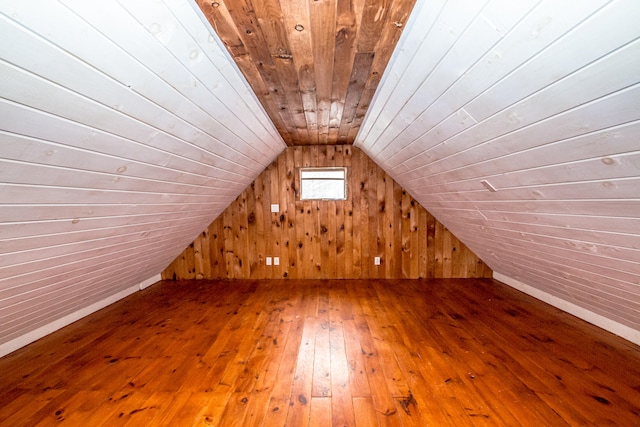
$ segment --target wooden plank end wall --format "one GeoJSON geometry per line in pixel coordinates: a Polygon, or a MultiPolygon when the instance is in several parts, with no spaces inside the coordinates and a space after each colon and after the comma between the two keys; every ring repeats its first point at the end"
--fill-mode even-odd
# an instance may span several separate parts
{"type": "Polygon", "coordinates": [[[446,278],[479,278],[492,276],[492,270],[463,244],[358,148],[345,146],[300,146],[287,148],[190,246],[170,264],[162,274],[163,279],[250,279],[293,278],[300,279],[339,278],[352,279],[385,278],[391,279],[446,278]],[[299,168],[304,166],[348,166],[348,199],[344,201],[299,201],[299,168]],[[279,257],[280,265],[265,266],[265,257],[279,257]],[[271,203],[279,203],[280,213],[271,213],[271,203]],[[375,266],[373,261],[376,256],[381,256],[381,265],[375,266]]]}

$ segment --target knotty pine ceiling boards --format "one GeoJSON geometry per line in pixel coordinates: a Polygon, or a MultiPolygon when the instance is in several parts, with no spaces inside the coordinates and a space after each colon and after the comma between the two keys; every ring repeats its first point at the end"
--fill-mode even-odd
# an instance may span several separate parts
{"type": "Polygon", "coordinates": [[[306,1],[294,0],[198,0],[198,4],[249,83],[287,145],[352,144],[408,17],[416,0],[347,0],[306,1]]]}

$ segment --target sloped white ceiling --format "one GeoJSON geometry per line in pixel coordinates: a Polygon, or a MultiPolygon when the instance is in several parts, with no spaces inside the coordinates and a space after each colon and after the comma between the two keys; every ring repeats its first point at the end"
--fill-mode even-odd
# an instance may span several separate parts
{"type": "Polygon", "coordinates": [[[418,1],[355,143],[496,271],[496,277],[580,315],[591,312],[603,327],[610,321],[620,326],[616,331],[636,342],[640,341],[640,31],[638,1],[418,1]]]}
{"type": "Polygon", "coordinates": [[[181,0],[101,2],[80,0],[4,1],[0,2],[0,208],[0,345],[5,353],[15,347],[15,339],[116,294],[121,293],[159,273],[286,147],[225,50],[193,4],[181,0]]]}

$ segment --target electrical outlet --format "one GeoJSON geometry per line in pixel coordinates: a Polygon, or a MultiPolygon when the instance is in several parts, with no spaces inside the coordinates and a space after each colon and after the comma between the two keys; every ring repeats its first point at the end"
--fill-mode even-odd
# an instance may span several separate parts
{"type": "Polygon", "coordinates": [[[280,211],[279,206],[279,204],[271,204],[271,212],[274,213],[278,213],[280,211]]]}
{"type": "Polygon", "coordinates": [[[279,257],[274,257],[273,260],[273,264],[277,266],[278,264],[279,266],[279,257]]]}
{"type": "Polygon", "coordinates": [[[273,265],[272,264],[272,258],[270,257],[266,257],[265,260],[267,266],[273,265]]]}
{"type": "Polygon", "coordinates": [[[379,257],[374,257],[374,265],[381,265],[381,258],[379,257]]]}

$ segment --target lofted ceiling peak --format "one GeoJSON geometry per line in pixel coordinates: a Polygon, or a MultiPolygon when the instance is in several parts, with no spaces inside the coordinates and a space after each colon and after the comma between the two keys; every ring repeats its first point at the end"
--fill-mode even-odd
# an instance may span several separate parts
{"type": "Polygon", "coordinates": [[[343,1],[334,0],[316,1],[282,0],[197,0],[198,5],[234,59],[285,142],[289,145],[346,144],[353,143],[381,78],[416,0],[365,0],[343,1]]]}

